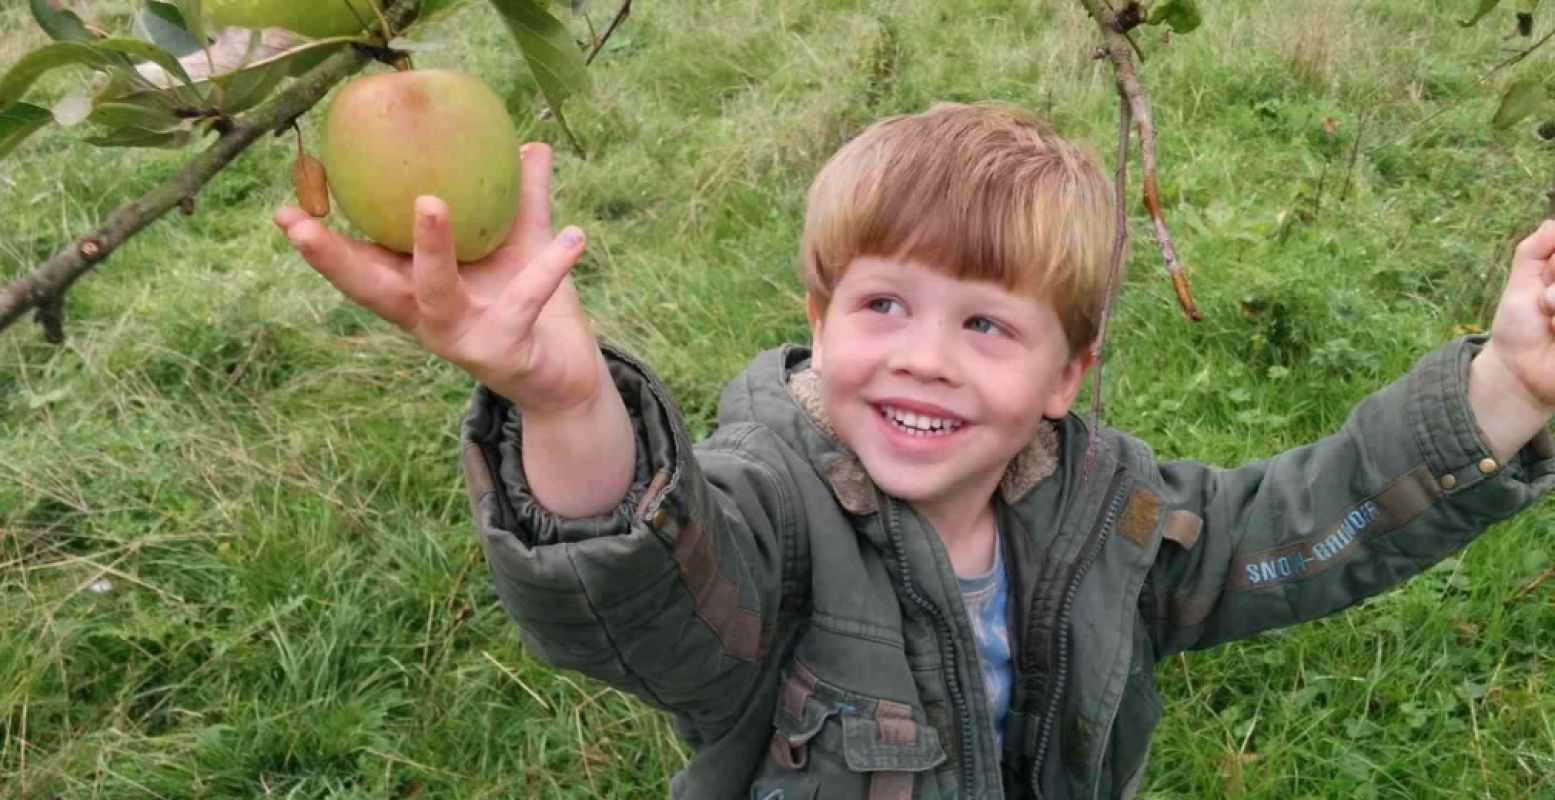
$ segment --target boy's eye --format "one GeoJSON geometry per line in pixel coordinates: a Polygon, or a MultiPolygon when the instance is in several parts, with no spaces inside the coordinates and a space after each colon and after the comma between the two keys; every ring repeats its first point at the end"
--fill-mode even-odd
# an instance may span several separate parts
{"type": "Polygon", "coordinates": [[[967,320],[966,327],[976,332],[995,335],[1003,335],[1006,331],[1002,326],[995,322],[985,317],[974,317],[967,320]]]}
{"type": "Polygon", "coordinates": [[[870,310],[877,313],[888,314],[892,313],[894,309],[901,306],[900,302],[893,298],[885,297],[878,297],[869,300],[866,307],[870,310]]]}

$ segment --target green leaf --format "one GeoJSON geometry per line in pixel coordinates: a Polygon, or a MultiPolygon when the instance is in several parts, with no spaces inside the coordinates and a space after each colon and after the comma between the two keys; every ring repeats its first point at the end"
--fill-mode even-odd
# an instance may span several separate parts
{"type": "Polygon", "coordinates": [[[222,109],[230,114],[237,114],[256,106],[271,94],[288,74],[290,63],[284,56],[247,67],[212,79],[224,90],[222,109]]]}
{"type": "Polygon", "coordinates": [[[92,43],[76,41],[61,41],[42,46],[24,55],[0,79],[0,108],[22,99],[23,95],[42,74],[56,68],[77,65],[97,68],[124,67],[124,63],[115,54],[101,50],[92,43]]]}
{"type": "Polygon", "coordinates": [[[185,146],[191,141],[192,135],[188,130],[166,131],[151,131],[132,128],[126,128],[101,136],[89,137],[85,141],[90,144],[101,147],[139,147],[173,149],[185,146]]]}
{"type": "Polygon", "coordinates": [[[181,57],[200,50],[202,44],[189,31],[181,12],[174,4],[160,0],[147,0],[145,7],[135,18],[134,27],[137,36],[157,45],[175,56],[181,57]]]}
{"type": "Polygon", "coordinates": [[[183,28],[191,34],[197,42],[203,43],[209,40],[206,23],[201,0],[172,0],[179,12],[184,23],[183,28]]]}
{"type": "Polygon", "coordinates": [[[1492,126],[1497,129],[1506,129],[1542,109],[1546,101],[1546,89],[1535,79],[1524,79],[1512,83],[1503,94],[1498,108],[1492,121],[1492,126]]]}
{"type": "Polygon", "coordinates": [[[555,110],[559,110],[568,97],[588,92],[591,84],[582,53],[562,23],[544,9],[539,0],[490,0],[507,24],[549,104],[555,110]]]}
{"type": "Polygon", "coordinates": [[[36,21],[51,38],[58,41],[83,41],[92,39],[93,35],[87,29],[82,21],[76,14],[62,6],[61,0],[30,0],[31,11],[36,21]]]}
{"type": "Polygon", "coordinates": [[[123,129],[138,129],[146,131],[167,131],[181,126],[184,121],[176,114],[164,95],[157,92],[147,92],[96,104],[87,121],[107,129],[111,132],[123,129]]]}
{"type": "Polygon", "coordinates": [[[1180,34],[1188,34],[1202,25],[1202,16],[1194,0],[1164,0],[1151,11],[1147,23],[1152,24],[1167,24],[1173,32],[1180,34]]]}
{"type": "Polygon", "coordinates": [[[25,139],[51,122],[53,118],[52,113],[49,109],[26,103],[15,103],[0,110],[0,158],[4,157],[17,147],[25,139]]]}
{"type": "Polygon", "coordinates": [[[154,63],[187,85],[192,85],[193,81],[183,66],[176,57],[154,44],[135,39],[115,38],[99,40],[93,44],[97,47],[130,56],[131,58],[154,63]]]}
{"type": "Polygon", "coordinates": [[[1482,19],[1494,10],[1499,4],[1501,0],[1480,0],[1478,8],[1472,18],[1465,20],[1460,20],[1459,24],[1464,27],[1470,27],[1475,25],[1482,19]]]}

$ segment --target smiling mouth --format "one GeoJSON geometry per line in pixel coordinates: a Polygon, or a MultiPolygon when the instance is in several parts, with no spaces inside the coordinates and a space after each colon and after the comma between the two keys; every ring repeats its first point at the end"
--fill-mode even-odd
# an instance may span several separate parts
{"type": "Polygon", "coordinates": [[[955,432],[966,424],[962,419],[935,417],[909,412],[888,406],[875,406],[875,411],[899,430],[909,435],[923,437],[945,436],[955,432]]]}

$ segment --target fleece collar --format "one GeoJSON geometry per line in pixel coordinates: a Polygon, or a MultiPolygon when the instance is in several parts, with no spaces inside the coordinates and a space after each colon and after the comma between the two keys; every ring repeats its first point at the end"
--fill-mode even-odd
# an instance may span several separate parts
{"type": "MultiPolygon", "coordinates": [[[[1038,427],[1032,440],[1009,463],[999,485],[1000,492],[1007,503],[1013,505],[1056,470],[1059,441],[1052,421],[1045,420],[1038,427]]],[[[845,509],[854,514],[869,514],[878,510],[877,495],[874,485],[857,456],[849,451],[823,468],[823,472],[839,502],[845,509]]],[[[787,384],[789,394],[819,429],[834,441],[840,443],[823,407],[819,374],[807,367],[789,374],[787,384]]]]}

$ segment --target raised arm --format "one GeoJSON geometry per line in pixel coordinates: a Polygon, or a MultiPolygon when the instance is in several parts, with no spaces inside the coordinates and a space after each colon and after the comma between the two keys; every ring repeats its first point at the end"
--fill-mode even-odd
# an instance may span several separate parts
{"type": "Polygon", "coordinates": [[[1217,469],[1186,461],[1157,465],[1165,490],[1167,534],[1152,570],[1146,604],[1153,618],[1157,656],[1205,647],[1327,615],[1391,587],[1468,544],[1479,532],[1534,502],[1555,485],[1555,441],[1545,429],[1555,397],[1555,294],[1548,287],[1555,274],[1555,222],[1549,222],[1520,244],[1490,335],[1459,340],[1425,356],[1409,374],[1358,404],[1340,431],[1316,442],[1236,469],[1217,469]]]}
{"type": "Polygon", "coordinates": [[[570,226],[553,238],[551,230],[551,152],[547,145],[532,143],[522,148],[519,211],[503,245],[482,261],[456,264],[449,207],[436,197],[417,198],[414,252],[408,256],[338,235],[296,208],[282,208],[274,218],[303,258],[348,297],[415,336],[426,349],[461,368],[522,410],[527,442],[523,458],[536,497],[548,509],[563,517],[584,517],[608,511],[625,496],[632,476],[634,445],[626,410],[610,383],[609,374],[568,273],[585,246],[582,231],[570,226]]]}
{"type": "Polygon", "coordinates": [[[567,274],[584,247],[576,227],[550,236],[550,151],[532,143],[521,152],[522,188],[518,218],[503,247],[479,262],[455,264],[447,207],[435,198],[418,198],[415,249],[409,256],[335,234],[297,208],[278,209],[274,219],[303,258],[348,297],[413,335],[429,351],[459,366],[480,382],[463,430],[462,464],[481,541],[499,596],[532,653],[557,666],[578,670],[692,719],[701,737],[718,738],[773,666],[763,657],[779,632],[782,605],[806,591],[803,518],[799,514],[792,470],[808,467],[759,425],[728,426],[694,450],[670,395],[641,362],[596,341],[567,274]]]}

